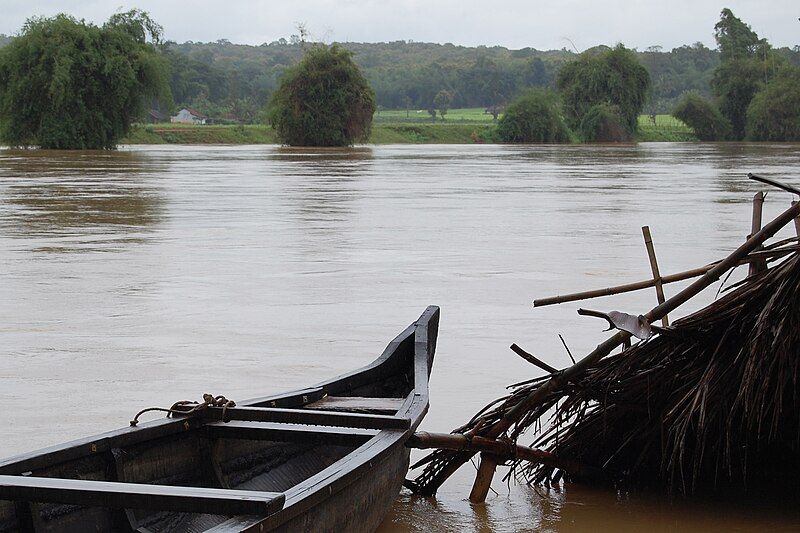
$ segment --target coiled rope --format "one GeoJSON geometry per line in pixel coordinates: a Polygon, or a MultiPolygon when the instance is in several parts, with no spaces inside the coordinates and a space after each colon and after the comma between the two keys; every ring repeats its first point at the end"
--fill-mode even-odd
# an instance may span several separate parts
{"type": "Polygon", "coordinates": [[[227,409],[235,407],[236,403],[222,395],[216,396],[207,393],[203,395],[203,401],[199,402],[188,400],[179,401],[173,404],[170,408],[152,407],[144,409],[138,412],[130,423],[130,427],[136,427],[142,414],[153,411],[166,412],[168,418],[173,415],[188,416],[195,416],[211,407],[219,407],[223,409],[222,416],[223,422],[227,421],[226,417],[227,409]]]}

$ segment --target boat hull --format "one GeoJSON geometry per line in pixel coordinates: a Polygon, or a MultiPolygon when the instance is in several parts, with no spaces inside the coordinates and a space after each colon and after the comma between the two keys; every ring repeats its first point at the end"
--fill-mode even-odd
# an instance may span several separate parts
{"type": "Polygon", "coordinates": [[[245,401],[233,408],[209,407],[196,414],[154,421],[0,461],[0,533],[12,531],[66,533],[74,531],[200,532],[269,531],[374,531],[388,512],[402,485],[409,463],[409,449],[404,445],[428,410],[428,381],[436,345],[439,309],[433,306],[389,344],[379,358],[367,366],[306,389],[245,401]]]}

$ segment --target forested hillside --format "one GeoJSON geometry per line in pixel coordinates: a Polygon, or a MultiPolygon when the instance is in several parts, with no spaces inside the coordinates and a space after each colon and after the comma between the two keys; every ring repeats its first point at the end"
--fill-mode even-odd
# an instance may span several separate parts
{"type": "MultiPolygon", "coordinates": [[[[453,45],[399,41],[387,43],[345,43],[374,89],[379,109],[430,109],[436,94],[445,89],[452,95],[451,108],[498,106],[508,102],[524,88],[551,86],[562,63],[575,59],[577,54],[568,50],[541,51],[530,48],[512,50],[497,46],[466,47],[453,45]]],[[[238,45],[224,40],[208,43],[166,43],[165,50],[171,66],[171,87],[176,106],[190,106],[206,114],[217,117],[228,116],[254,122],[286,67],[299,61],[304,45],[295,38],[290,41],[283,39],[258,46],[238,45]]],[[[719,63],[719,53],[699,43],[664,51],[659,46],[636,52],[652,78],[652,95],[645,110],[652,113],[670,113],[684,92],[693,91],[709,96],[712,73],[719,63]]],[[[800,47],[777,49],[791,64],[800,65],[800,47]]],[[[0,35],[0,45],[9,41],[8,37],[0,35]]]]}
{"type": "MultiPolygon", "coordinates": [[[[346,43],[376,92],[378,107],[386,109],[429,109],[438,91],[445,90],[453,95],[452,108],[486,107],[505,104],[525,88],[553,86],[557,72],[563,63],[574,59],[577,54],[569,50],[541,51],[530,48],[512,50],[502,47],[470,47],[399,41],[388,43],[346,43]]],[[[173,95],[176,103],[191,103],[200,108],[207,104],[202,95],[215,104],[232,104],[238,100],[240,108],[259,108],[273,91],[283,70],[301,57],[302,44],[279,41],[259,46],[235,45],[223,40],[213,43],[169,43],[169,52],[173,70],[173,95]]],[[[699,43],[665,52],[654,47],[638,54],[650,72],[654,83],[652,104],[647,111],[669,112],[680,95],[691,89],[709,95],[711,74],[719,61],[717,52],[699,43]]]]}

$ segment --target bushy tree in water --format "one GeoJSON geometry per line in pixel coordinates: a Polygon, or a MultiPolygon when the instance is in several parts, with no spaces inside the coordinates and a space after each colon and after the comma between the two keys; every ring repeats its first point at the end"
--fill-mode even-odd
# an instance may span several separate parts
{"type": "Polygon", "coordinates": [[[348,146],[368,139],[376,106],[373,91],[353,61],[350,52],[336,45],[330,46],[318,44],[309,47],[298,65],[287,70],[278,89],[273,95],[268,108],[269,121],[276,130],[278,137],[283,143],[294,146],[348,146]]]}
{"type": "Polygon", "coordinates": [[[579,130],[581,138],[586,142],[610,143],[621,142],[628,142],[632,140],[632,135],[623,118],[618,107],[607,103],[600,103],[590,108],[581,121],[579,130]]]}
{"type": "Polygon", "coordinates": [[[570,141],[570,132],[561,113],[558,97],[551,91],[535,89],[527,92],[513,101],[499,120],[497,126],[497,133],[503,142],[516,143],[562,143],[570,141]]]}
{"type": "Polygon", "coordinates": [[[719,141],[726,140],[731,135],[731,125],[714,104],[696,93],[687,93],[674,109],[672,116],[682,121],[692,129],[699,140],[704,141],[719,141]]]}
{"type": "Polygon", "coordinates": [[[638,117],[644,106],[651,83],[648,71],[639,61],[634,53],[621,45],[600,52],[592,51],[583,52],[577,60],[564,65],[558,75],[557,84],[564,106],[564,112],[569,126],[574,129],[579,128],[582,121],[591,108],[599,104],[605,104],[616,107],[629,133],[636,132],[638,124],[638,117]]]}
{"type": "Polygon", "coordinates": [[[793,67],[785,67],[776,77],[770,80],[766,87],[756,94],[752,100],[747,110],[747,124],[746,131],[748,139],[759,141],[800,141],[800,69],[793,67]]]}
{"type": "Polygon", "coordinates": [[[158,97],[163,102],[170,101],[166,64],[158,50],[162,29],[146,13],[135,10],[114,15],[102,28],[62,14],[51,18],[33,18],[28,20],[17,38],[0,50],[0,140],[12,146],[37,146],[54,149],[112,149],[129,130],[132,121],[143,114],[147,103],[158,97]]]}

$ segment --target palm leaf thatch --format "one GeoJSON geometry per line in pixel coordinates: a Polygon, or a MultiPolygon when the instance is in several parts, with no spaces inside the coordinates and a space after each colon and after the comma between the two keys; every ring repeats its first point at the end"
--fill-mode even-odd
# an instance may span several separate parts
{"type": "MultiPolygon", "coordinates": [[[[579,472],[565,472],[551,465],[511,460],[512,472],[534,483],[552,484],[562,480],[601,482],[624,487],[655,487],[686,494],[728,486],[740,489],[788,484],[796,488],[800,472],[800,306],[800,256],[795,242],[788,245],[786,254],[770,268],[739,283],[712,304],[681,319],[655,337],[600,360],[553,388],[553,374],[511,386],[510,394],[493,402],[455,432],[479,436],[537,389],[549,386],[549,392],[510,427],[507,436],[516,443],[526,431],[533,434],[533,446],[546,450],[562,460],[587,466],[579,472]],[[590,480],[585,472],[594,472],[590,480]]],[[[452,451],[437,450],[414,466],[426,466],[411,486],[428,492],[446,478],[459,456],[452,451]]]]}

